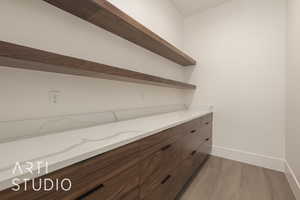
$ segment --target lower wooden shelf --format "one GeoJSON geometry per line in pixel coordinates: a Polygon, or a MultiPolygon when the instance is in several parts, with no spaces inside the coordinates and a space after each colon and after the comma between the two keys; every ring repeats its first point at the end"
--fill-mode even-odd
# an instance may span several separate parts
{"type": "Polygon", "coordinates": [[[0,65],[9,67],[26,69],[31,70],[67,74],[97,78],[121,81],[152,85],[174,88],[183,89],[196,89],[196,86],[194,85],[172,80],[150,75],[142,73],[115,67],[94,62],[57,54],[41,50],[23,46],[11,43],[0,41],[0,65]]]}

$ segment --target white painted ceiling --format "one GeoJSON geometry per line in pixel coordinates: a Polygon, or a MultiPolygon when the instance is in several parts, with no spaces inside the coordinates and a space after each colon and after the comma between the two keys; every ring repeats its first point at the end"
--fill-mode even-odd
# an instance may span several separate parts
{"type": "Polygon", "coordinates": [[[172,0],[179,11],[185,16],[189,16],[194,14],[198,12],[200,12],[223,3],[228,0],[172,0]]]}

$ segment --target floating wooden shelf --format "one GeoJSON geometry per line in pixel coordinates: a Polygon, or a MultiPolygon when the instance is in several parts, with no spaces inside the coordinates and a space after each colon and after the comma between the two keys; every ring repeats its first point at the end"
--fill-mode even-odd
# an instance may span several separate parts
{"type": "Polygon", "coordinates": [[[0,41],[0,66],[5,66],[40,71],[51,72],[98,78],[122,81],[131,82],[161,86],[173,88],[188,89],[196,89],[196,86],[194,85],[158,77],[142,73],[119,68],[97,63],[85,60],[62,55],[18,45],[2,41],[0,41]]]}
{"type": "Polygon", "coordinates": [[[195,65],[196,61],[192,58],[144,26],[110,3],[106,0],[43,0],[61,9],[79,17],[93,24],[136,44],[157,54],[183,66],[195,65]]]}

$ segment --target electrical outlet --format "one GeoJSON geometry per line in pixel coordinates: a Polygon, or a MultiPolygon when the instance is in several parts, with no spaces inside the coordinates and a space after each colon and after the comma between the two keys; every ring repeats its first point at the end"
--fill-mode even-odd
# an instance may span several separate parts
{"type": "Polygon", "coordinates": [[[49,102],[52,104],[57,104],[59,100],[60,95],[60,91],[56,90],[52,90],[50,91],[49,92],[49,102]]]}

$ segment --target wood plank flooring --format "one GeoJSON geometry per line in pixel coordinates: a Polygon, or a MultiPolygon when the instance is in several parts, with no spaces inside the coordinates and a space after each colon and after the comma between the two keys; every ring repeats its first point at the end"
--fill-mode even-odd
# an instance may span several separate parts
{"type": "Polygon", "coordinates": [[[296,200],[292,192],[285,176],[283,173],[250,165],[217,157],[210,157],[209,159],[181,197],[180,200],[296,200]]]}

